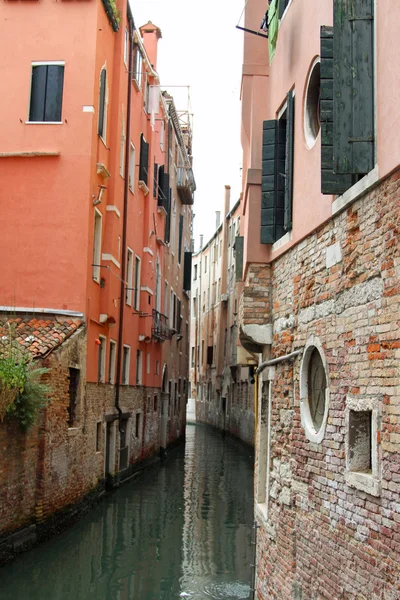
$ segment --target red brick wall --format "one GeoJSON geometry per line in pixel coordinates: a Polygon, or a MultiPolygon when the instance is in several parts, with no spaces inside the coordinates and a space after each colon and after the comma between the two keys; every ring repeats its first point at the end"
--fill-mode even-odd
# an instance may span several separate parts
{"type": "Polygon", "coordinates": [[[318,336],[328,364],[330,396],[328,419],[324,438],[318,445],[306,439],[300,416],[299,383],[301,359],[277,365],[272,383],[270,494],[268,523],[259,516],[257,574],[258,599],[343,599],[394,600],[400,598],[400,324],[400,173],[396,173],[276,261],[272,273],[273,322],[274,334],[270,357],[277,357],[303,347],[311,335],[318,336]],[[346,432],[345,409],[349,395],[358,399],[378,398],[382,408],[378,447],[381,463],[381,492],[378,497],[346,484],[346,432]],[[337,243],[341,253],[337,263],[327,267],[325,250],[337,243]]]}

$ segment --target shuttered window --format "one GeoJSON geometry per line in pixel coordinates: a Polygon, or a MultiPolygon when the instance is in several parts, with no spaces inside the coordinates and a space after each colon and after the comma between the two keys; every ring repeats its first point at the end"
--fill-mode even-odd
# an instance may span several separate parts
{"type": "Polygon", "coordinates": [[[100,79],[100,91],[99,108],[98,131],[98,135],[103,138],[105,138],[106,116],[106,69],[102,69],[100,79]]]}
{"type": "Polygon", "coordinates": [[[156,198],[158,197],[158,173],[159,167],[157,163],[154,163],[153,183],[153,197],[156,198]]]}
{"type": "Polygon", "coordinates": [[[350,2],[343,0],[334,0],[334,28],[321,28],[321,104],[322,140],[321,175],[322,193],[331,194],[341,194],[360,178],[373,169],[375,160],[374,125],[374,41],[373,37],[374,23],[374,0],[354,0],[350,2]]]}
{"type": "MultiPolygon", "coordinates": [[[[183,290],[188,291],[191,289],[191,282],[192,260],[192,252],[185,251],[184,256],[184,263],[183,286],[183,290]]],[[[196,265],[195,268],[196,270],[196,265]]]]}
{"type": "Polygon", "coordinates": [[[183,233],[183,215],[179,215],[179,223],[178,242],[178,263],[181,264],[182,245],[183,233]]]}
{"type": "Polygon", "coordinates": [[[290,91],[287,98],[287,104],[286,108],[278,120],[263,121],[262,175],[261,233],[260,240],[261,244],[272,244],[292,228],[293,167],[294,147],[294,94],[290,91]]]}
{"type": "Polygon", "coordinates": [[[288,5],[290,2],[290,0],[280,0],[279,9],[279,18],[281,18],[288,5]]]}
{"type": "MultiPolygon", "coordinates": [[[[166,204],[166,208],[167,214],[165,228],[165,243],[170,243],[171,217],[171,190],[172,189],[168,188],[166,204]]],[[[169,178],[168,174],[163,174],[168,176],[168,182],[169,184],[169,178]]]]}
{"type": "Polygon", "coordinates": [[[64,65],[49,65],[32,65],[31,94],[29,116],[29,121],[34,122],[60,122],[61,120],[64,73],[64,65]]]}
{"type": "Polygon", "coordinates": [[[149,146],[144,137],[141,133],[140,153],[139,176],[139,180],[144,182],[147,186],[148,180],[148,175],[149,153],[149,146]]]}

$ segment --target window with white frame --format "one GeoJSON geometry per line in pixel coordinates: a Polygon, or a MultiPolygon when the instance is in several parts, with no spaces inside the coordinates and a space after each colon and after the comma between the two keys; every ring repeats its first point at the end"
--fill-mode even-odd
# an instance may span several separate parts
{"type": "Polygon", "coordinates": [[[130,354],[131,350],[129,346],[125,345],[123,347],[122,368],[122,384],[125,385],[129,385],[130,373],[130,354]]]}
{"type": "Polygon", "coordinates": [[[52,61],[47,62],[36,62],[32,63],[31,81],[31,90],[29,112],[29,122],[47,122],[58,123],[62,122],[62,104],[64,77],[64,62],[52,61]]]}
{"type": "Polygon", "coordinates": [[[105,142],[106,138],[107,112],[107,74],[106,69],[107,68],[103,67],[100,74],[100,84],[99,97],[98,130],[98,134],[105,142]]]}
{"type": "Polygon", "coordinates": [[[128,67],[129,53],[129,32],[127,28],[125,29],[124,42],[124,62],[127,67],[128,67]]]}
{"type": "Polygon", "coordinates": [[[130,306],[132,305],[133,277],[133,273],[134,253],[129,247],[127,250],[127,278],[125,296],[125,300],[126,304],[130,306]]]}
{"type": "Polygon", "coordinates": [[[168,316],[168,302],[169,298],[168,289],[169,286],[168,281],[165,281],[164,292],[164,315],[168,316]]]}
{"type": "Polygon", "coordinates": [[[137,84],[140,89],[142,85],[143,60],[143,58],[142,53],[138,45],[135,45],[134,51],[134,55],[133,59],[134,63],[133,78],[137,84]]]}
{"type": "Polygon", "coordinates": [[[140,258],[137,256],[135,257],[134,290],[134,308],[135,310],[139,310],[140,306],[140,284],[141,266],[141,262],[140,258]]]}
{"type": "Polygon", "coordinates": [[[138,349],[136,356],[136,385],[142,385],[142,351],[138,349]]]}
{"type": "Polygon", "coordinates": [[[300,403],[301,421],[304,428],[307,439],[315,443],[320,443],[324,437],[329,407],[329,396],[328,367],[322,347],[317,337],[312,335],[307,342],[303,355],[300,370],[300,403]]]}
{"type": "Polygon", "coordinates": [[[101,251],[102,229],[102,216],[100,212],[95,208],[94,219],[94,238],[93,255],[92,276],[93,280],[100,284],[100,273],[101,251]]]}
{"type": "Polygon", "coordinates": [[[172,204],[171,225],[171,250],[172,254],[175,254],[176,238],[176,200],[174,199],[172,204]]]}
{"type": "Polygon", "coordinates": [[[135,176],[135,147],[133,143],[130,144],[129,166],[129,188],[132,193],[134,192],[135,176]]]}
{"type": "Polygon", "coordinates": [[[105,375],[106,353],[106,338],[103,336],[99,336],[98,353],[98,383],[105,383],[105,375]]]}
{"type": "Polygon", "coordinates": [[[112,340],[110,340],[109,351],[109,362],[108,379],[108,383],[113,384],[115,383],[115,375],[116,353],[116,342],[112,340]]]}
{"type": "Polygon", "coordinates": [[[126,145],[125,126],[124,109],[124,105],[122,105],[122,109],[121,128],[120,153],[120,165],[119,172],[122,178],[126,174],[124,173],[125,165],[125,153],[126,145]]]}

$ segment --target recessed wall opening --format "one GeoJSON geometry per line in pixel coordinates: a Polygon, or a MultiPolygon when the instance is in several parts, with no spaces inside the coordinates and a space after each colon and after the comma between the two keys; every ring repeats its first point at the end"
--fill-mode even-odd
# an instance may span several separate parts
{"type": "Polygon", "coordinates": [[[359,411],[349,410],[349,448],[348,465],[350,471],[369,473],[372,472],[372,411],[368,410],[364,411],[359,411]]]}
{"type": "Polygon", "coordinates": [[[318,58],[314,63],[311,69],[307,83],[304,108],[304,130],[307,147],[311,149],[314,145],[320,130],[320,59],[318,58]]]}

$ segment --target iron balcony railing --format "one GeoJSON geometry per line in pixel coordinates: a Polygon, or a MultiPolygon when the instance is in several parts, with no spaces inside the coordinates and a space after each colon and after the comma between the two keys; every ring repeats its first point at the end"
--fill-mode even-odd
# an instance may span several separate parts
{"type": "Polygon", "coordinates": [[[176,333],[174,329],[170,329],[167,324],[168,320],[166,316],[155,309],[152,309],[152,316],[153,320],[152,325],[152,337],[157,340],[164,341],[172,338],[175,332],[176,333]]]}
{"type": "Polygon", "coordinates": [[[191,168],[183,167],[177,167],[177,176],[176,180],[177,186],[177,190],[183,204],[193,204],[193,194],[196,188],[195,182],[192,170],[191,168]]]}

